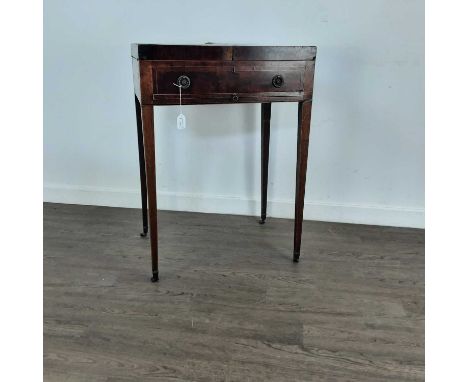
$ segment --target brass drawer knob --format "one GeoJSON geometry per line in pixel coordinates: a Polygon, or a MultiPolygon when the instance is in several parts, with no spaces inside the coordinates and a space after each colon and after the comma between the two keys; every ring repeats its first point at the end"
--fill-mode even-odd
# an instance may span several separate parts
{"type": "Polygon", "coordinates": [[[185,75],[180,75],[177,80],[177,84],[183,89],[186,89],[190,87],[191,82],[189,77],[185,75]]]}
{"type": "Polygon", "coordinates": [[[282,86],[284,82],[284,80],[282,76],[280,75],[275,75],[272,80],[272,83],[274,87],[278,88],[282,86]]]}

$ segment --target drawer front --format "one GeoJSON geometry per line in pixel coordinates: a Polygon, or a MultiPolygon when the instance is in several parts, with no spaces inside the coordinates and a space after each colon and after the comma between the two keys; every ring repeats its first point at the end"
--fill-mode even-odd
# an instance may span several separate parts
{"type": "Polygon", "coordinates": [[[236,65],[208,66],[176,66],[155,68],[153,76],[154,84],[154,94],[179,94],[179,88],[173,84],[180,83],[184,85],[182,94],[188,95],[247,93],[251,94],[262,93],[294,93],[303,91],[304,68],[300,65],[293,66],[281,65],[274,66],[246,65],[236,65]]]}

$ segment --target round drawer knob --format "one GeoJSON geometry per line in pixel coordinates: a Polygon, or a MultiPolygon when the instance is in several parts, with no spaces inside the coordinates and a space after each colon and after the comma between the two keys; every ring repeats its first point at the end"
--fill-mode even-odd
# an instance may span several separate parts
{"type": "Polygon", "coordinates": [[[275,75],[272,80],[272,83],[274,87],[278,88],[282,86],[284,82],[284,80],[282,76],[280,75],[275,75]]]}
{"type": "Polygon", "coordinates": [[[178,77],[177,82],[178,85],[181,86],[182,89],[186,89],[190,87],[191,82],[189,77],[185,75],[182,75],[178,77]]]}
{"type": "Polygon", "coordinates": [[[236,102],[239,100],[239,96],[237,95],[233,95],[232,98],[233,101],[236,102]]]}

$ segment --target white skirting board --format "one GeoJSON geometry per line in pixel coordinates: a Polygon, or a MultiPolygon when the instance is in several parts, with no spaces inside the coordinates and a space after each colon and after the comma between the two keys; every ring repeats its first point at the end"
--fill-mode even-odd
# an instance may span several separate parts
{"type": "MultiPolygon", "coordinates": [[[[424,228],[424,208],[411,208],[395,206],[356,204],[348,204],[305,200],[304,213],[304,220],[310,220],[403,227],[424,228]]],[[[260,214],[260,200],[227,195],[198,194],[158,191],[158,209],[167,210],[246,215],[256,216],[260,214]]],[[[49,184],[45,184],[43,198],[45,202],[136,208],[141,208],[140,190],[122,189],[49,184]]],[[[267,215],[272,217],[285,218],[294,218],[294,199],[289,200],[268,200],[267,215]]]]}

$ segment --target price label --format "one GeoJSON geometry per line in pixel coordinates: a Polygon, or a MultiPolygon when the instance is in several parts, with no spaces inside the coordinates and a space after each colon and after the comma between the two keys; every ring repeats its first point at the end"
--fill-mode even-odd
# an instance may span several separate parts
{"type": "Polygon", "coordinates": [[[174,83],[174,85],[178,87],[179,89],[179,114],[177,118],[177,129],[182,130],[186,128],[186,118],[184,114],[182,112],[182,86],[183,85],[174,83]]]}
{"type": "Polygon", "coordinates": [[[184,114],[180,113],[177,118],[177,129],[182,130],[186,128],[186,118],[184,114]]]}

